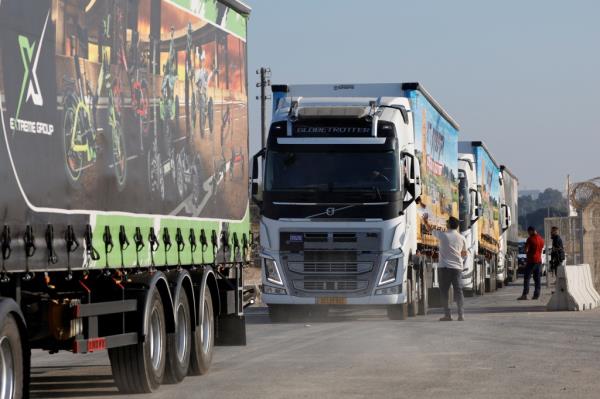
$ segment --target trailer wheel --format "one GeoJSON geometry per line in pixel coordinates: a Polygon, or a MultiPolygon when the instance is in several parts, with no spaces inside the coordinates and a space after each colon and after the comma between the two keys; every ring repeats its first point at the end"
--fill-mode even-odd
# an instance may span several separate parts
{"type": "Polygon", "coordinates": [[[212,298],[209,290],[207,286],[200,304],[202,310],[200,323],[196,328],[192,338],[192,348],[190,365],[189,370],[189,375],[202,375],[207,373],[210,367],[212,361],[214,346],[214,315],[212,298]]]}
{"type": "Polygon", "coordinates": [[[163,304],[158,290],[154,289],[149,300],[148,312],[146,318],[147,322],[145,342],[129,346],[109,349],[109,356],[111,363],[113,377],[120,392],[125,393],[150,393],[158,389],[163,380],[166,362],[166,322],[163,304]]]}
{"type": "Polygon", "coordinates": [[[1,322],[0,333],[0,398],[5,399],[19,399],[23,397],[24,366],[23,361],[23,351],[19,329],[16,320],[12,315],[8,314],[1,322]]]}
{"type": "Polygon", "coordinates": [[[408,316],[408,303],[402,303],[404,304],[390,305],[387,308],[387,315],[390,320],[405,320],[408,316]]]}
{"type": "Polygon", "coordinates": [[[190,303],[184,289],[181,288],[175,302],[174,315],[175,313],[175,332],[169,336],[167,350],[168,364],[165,375],[167,382],[173,384],[177,383],[183,380],[187,374],[190,364],[192,342],[191,319],[190,303]]]}

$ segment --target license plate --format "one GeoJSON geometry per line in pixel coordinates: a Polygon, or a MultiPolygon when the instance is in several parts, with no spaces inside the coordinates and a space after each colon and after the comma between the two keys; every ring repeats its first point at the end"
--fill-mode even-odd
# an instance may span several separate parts
{"type": "Polygon", "coordinates": [[[316,298],[316,304],[325,305],[343,305],[347,304],[347,298],[343,297],[320,297],[316,298]]]}

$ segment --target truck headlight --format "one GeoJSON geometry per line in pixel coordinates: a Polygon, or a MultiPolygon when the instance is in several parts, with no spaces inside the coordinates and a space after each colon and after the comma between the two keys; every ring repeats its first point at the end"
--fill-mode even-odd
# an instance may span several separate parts
{"type": "Polygon", "coordinates": [[[270,258],[264,258],[265,272],[267,280],[272,283],[279,285],[283,285],[283,283],[278,268],[277,264],[275,260],[270,258]]]}
{"type": "Polygon", "coordinates": [[[390,295],[401,294],[402,292],[402,284],[400,284],[395,286],[386,288],[382,288],[378,289],[375,291],[375,295],[390,295]]]}
{"type": "Polygon", "coordinates": [[[398,267],[398,258],[393,258],[395,259],[390,259],[386,261],[378,286],[390,283],[395,281],[398,267]]]}
{"type": "Polygon", "coordinates": [[[286,289],[283,288],[273,287],[266,285],[262,285],[262,292],[266,294],[277,295],[286,295],[287,293],[286,289]]]}

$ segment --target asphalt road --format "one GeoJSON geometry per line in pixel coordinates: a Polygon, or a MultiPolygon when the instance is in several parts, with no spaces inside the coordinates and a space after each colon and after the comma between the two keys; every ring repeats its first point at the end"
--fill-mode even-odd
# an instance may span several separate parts
{"type": "MultiPolygon", "coordinates": [[[[541,301],[516,302],[521,289],[517,286],[510,286],[493,294],[467,300],[466,322],[438,322],[439,311],[405,321],[388,321],[382,311],[333,311],[328,320],[283,324],[270,324],[264,308],[252,309],[248,316],[248,345],[244,347],[217,348],[211,372],[203,377],[187,378],[182,384],[161,387],[160,392],[139,398],[396,398],[408,397],[431,398],[598,398],[600,385],[600,311],[576,312],[545,312],[549,292],[546,288],[541,301]]],[[[33,356],[32,398],[60,398],[123,397],[116,394],[107,356],[102,353],[85,356],[67,354],[49,355],[36,351],[33,356]]]]}

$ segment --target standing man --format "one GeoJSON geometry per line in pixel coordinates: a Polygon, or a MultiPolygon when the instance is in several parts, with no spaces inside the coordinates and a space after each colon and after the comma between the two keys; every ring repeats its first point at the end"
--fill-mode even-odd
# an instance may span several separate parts
{"type": "Polygon", "coordinates": [[[551,259],[550,264],[552,273],[556,276],[556,272],[558,267],[562,264],[565,259],[565,253],[563,244],[562,240],[560,236],[558,227],[554,226],[551,229],[552,246],[551,253],[551,259]]]}
{"type": "Polygon", "coordinates": [[[459,224],[459,220],[453,216],[449,218],[447,224],[448,231],[444,232],[439,230],[434,230],[429,223],[427,214],[424,214],[423,219],[426,231],[431,234],[439,240],[439,254],[438,273],[442,304],[445,314],[439,321],[451,321],[452,319],[449,304],[449,292],[451,284],[454,290],[454,297],[457,304],[458,312],[458,321],[464,321],[463,296],[461,277],[464,259],[467,255],[467,244],[465,238],[458,232],[459,224]]]}
{"type": "Polygon", "coordinates": [[[541,286],[541,273],[542,253],[544,246],[544,240],[537,232],[534,227],[531,226],[527,228],[529,236],[525,244],[525,252],[527,257],[524,275],[524,287],[522,296],[517,299],[520,300],[527,300],[528,298],[530,280],[532,275],[534,280],[535,286],[534,294],[532,298],[534,300],[539,298],[541,286]]]}

